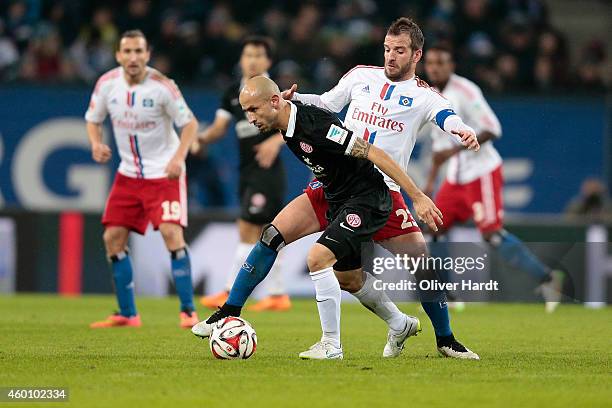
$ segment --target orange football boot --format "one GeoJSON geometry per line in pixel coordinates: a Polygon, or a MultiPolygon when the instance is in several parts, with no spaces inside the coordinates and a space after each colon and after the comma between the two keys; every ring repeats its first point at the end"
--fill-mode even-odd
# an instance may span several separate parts
{"type": "Polygon", "coordinates": [[[180,327],[186,329],[191,329],[194,325],[198,323],[199,321],[197,314],[195,311],[188,312],[184,311],[183,310],[180,314],[180,327]]]}
{"type": "Polygon", "coordinates": [[[258,312],[263,311],[288,311],[291,307],[291,303],[290,299],[288,295],[273,295],[264,298],[255,304],[248,307],[247,308],[248,311],[254,311],[258,312]]]}
{"type": "Polygon", "coordinates": [[[209,296],[204,296],[200,298],[200,303],[204,306],[211,309],[215,310],[222,306],[227,300],[229,296],[229,291],[223,291],[209,296]]]}
{"type": "Polygon", "coordinates": [[[139,315],[137,315],[130,317],[123,316],[118,313],[113,313],[115,314],[109,316],[104,320],[95,322],[90,324],[90,328],[101,328],[124,327],[140,327],[142,323],[139,315]]]}

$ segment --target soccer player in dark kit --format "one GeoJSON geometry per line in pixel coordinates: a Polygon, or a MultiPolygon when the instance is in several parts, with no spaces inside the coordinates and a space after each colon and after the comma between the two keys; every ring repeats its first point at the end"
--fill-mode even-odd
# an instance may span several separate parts
{"type": "MultiPolygon", "coordinates": [[[[425,196],[389,155],[344,127],[342,123],[333,113],[317,107],[283,100],[277,85],[268,78],[261,76],[248,80],[240,95],[240,102],[249,120],[263,132],[279,128],[290,150],[311,169],[323,188],[330,207],[328,214],[328,226],[309,252],[307,262],[314,285],[323,334],[321,340],[299,356],[305,359],[341,359],[343,355],[340,339],[340,287],[333,271],[353,271],[361,269],[361,244],[370,241],[375,232],[384,226],[392,208],[391,196],[381,174],[374,165],[398,183],[412,199],[418,217],[435,230],[442,223],[441,214],[430,199],[425,196]]],[[[209,337],[214,323],[227,316],[239,316],[243,305],[252,291],[265,277],[273,264],[279,250],[287,244],[319,231],[319,222],[308,198],[303,194],[286,206],[263,231],[261,237],[239,272],[226,303],[207,320],[199,323],[191,330],[199,337],[209,337]]],[[[420,321],[415,317],[407,316],[407,328],[409,335],[415,335],[420,329],[420,321]]]]}

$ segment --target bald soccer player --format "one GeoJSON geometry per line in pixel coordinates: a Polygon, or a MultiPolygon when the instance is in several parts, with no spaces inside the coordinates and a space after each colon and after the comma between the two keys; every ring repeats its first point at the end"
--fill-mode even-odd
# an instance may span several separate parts
{"type": "MultiPolygon", "coordinates": [[[[317,107],[283,100],[277,85],[268,78],[260,76],[248,80],[240,95],[240,103],[249,121],[262,131],[280,130],[287,145],[297,158],[310,168],[321,184],[330,208],[327,227],[308,253],[307,263],[315,288],[317,304],[323,333],[321,340],[299,355],[302,359],[342,359],[343,355],[340,339],[340,287],[333,270],[348,272],[361,270],[361,245],[370,241],[375,233],[386,224],[393,205],[390,193],[378,168],[402,187],[413,201],[417,215],[435,230],[441,222],[441,214],[430,200],[386,153],[346,128],[335,114],[317,107]]],[[[257,285],[265,278],[272,266],[279,250],[287,244],[319,231],[320,223],[309,199],[304,193],[287,205],[263,231],[261,237],[239,272],[226,303],[207,320],[199,323],[191,330],[199,337],[209,337],[214,323],[228,316],[239,316],[246,300],[257,285]]],[[[405,316],[407,336],[416,335],[421,328],[417,317],[405,316]]]]}

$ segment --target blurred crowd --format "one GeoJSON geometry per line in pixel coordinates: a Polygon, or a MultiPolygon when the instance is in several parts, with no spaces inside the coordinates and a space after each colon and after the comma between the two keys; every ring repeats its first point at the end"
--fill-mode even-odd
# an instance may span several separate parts
{"type": "Polygon", "coordinates": [[[356,64],[382,64],[382,43],[388,24],[399,16],[411,16],[420,24],[425,34],[426,45],[444,41],[455,49],[458,72],[473,79],[485,89],[495,92],[603,91],[610,86],[609,63],[604,39],[594,39],[583,45],[571,61],[565,32],[550,25],[545,0],[322,0],[318,1],[246,0],[217,1],[207,0],[1,0],[0,5],[0,82],[71,83],[91,83],[103,72],[115,66],[114,53],[118,37],[123,30],[138,28],[146,33],[153,48],[152,65],[183,84],[223,86],[236,74],[241,39],[248,34],[265,34],[273,39],[276,46],[274,76],[283,87],[295,81],[311,90],[325,90],[334,85],[342,74],[356,64]]]}

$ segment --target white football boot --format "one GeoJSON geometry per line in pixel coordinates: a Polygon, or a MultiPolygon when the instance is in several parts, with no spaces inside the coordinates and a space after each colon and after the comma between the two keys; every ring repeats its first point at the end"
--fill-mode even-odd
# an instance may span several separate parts
{"type": "Polygon", "coordinates": [[[404,315],[406,318],[406,324],[403,330],[398,333],[390,329],[388,332],[387,342],[382,353],[384,358],[394,358],[399,356],[404,347],[404,344],[408,337],[415,336],[421,331],[421,325],[419,319],[412,316],[404,315]]]}
{"type": "Polygon", "coordinates": [[[553,270],[550,274],[551,279],[547,282],[541,284],[538,289],[545,301],[545,310],[547,313],[551,313],[555,311],[561,301],[564,280],[565,278],[565,273],[560,270],[553,270]]]}
{"type": "Polygon", "coordinates": [[[338,348],[329,342],[319,341],[312,346],[306,351],[300,353],[299,358],[303,359],[322,360],[343,359],[343,354],[342,347],[338,348]]]}
{"type": "Polygon", "coordinates": [[[437,349],[440,355],[444,357],[455,358],[459,359],[480,360],[480,357],[475,353],[465,347],[452,336],[450,339],[443,344],[438,340],[437,349]]]}
{"type": "Polygon", "coordinates": [[[214,323],[208,323],[204,320],[192,326],[191,330],[194,335],[199,337],[202,338],[206,338],[210,337],[214,323]]]}
{"type": "MultiPolygon", "coordinates": [[[[206,319],[194,325],[191,330],[193,334],[201,338],[207,338],[211,335],[214,325],[220,320],[231,315],[231,313],[226,312],[223,308],[219,308],[219,309],[206,319]]],[[[236,314],[239,316],[240,312],[236,314]]]]}

